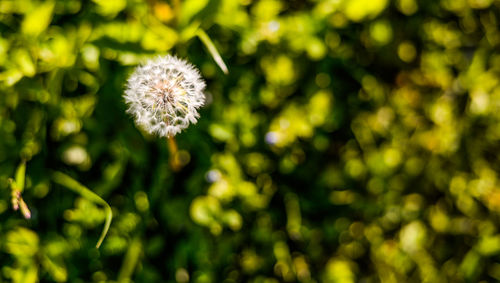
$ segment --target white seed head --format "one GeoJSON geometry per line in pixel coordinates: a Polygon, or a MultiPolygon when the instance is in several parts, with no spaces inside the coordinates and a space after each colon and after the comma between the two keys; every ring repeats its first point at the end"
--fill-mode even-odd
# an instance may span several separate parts
{"type": "Polygon", "coordinates": [[[189,63],[174,56],[168,55],[164,57],[159,57],[153,60],[149,60],[146,64],[137,67],[133,74],[129,77],[126,90],[124,96],[125,101],[128,106],[127,112],[134,116],[136,124],[151,134],[157,134],[160,136],[172,137],[187,127],[192,123],[196,123],[199,116],[197,109],[203,105],[205,101],[205,97],[203,91],[205,87],[205,83],[201,77],[199,71],[189,63]]]}

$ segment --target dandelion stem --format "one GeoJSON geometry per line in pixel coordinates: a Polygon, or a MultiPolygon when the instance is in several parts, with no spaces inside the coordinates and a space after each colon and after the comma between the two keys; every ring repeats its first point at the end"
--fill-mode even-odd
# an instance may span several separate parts
{"type": "Polygon", "coordinates": [[[180,169],[180,165],[177,161],[178,148],[177,145],[175,138],[176,137],[173,137],[167,136],[167,143],[170,154],[169,157],[169,162],[172,169],[172,170],[177,171],[180,169]]]}
{"type": "Polygon", "coordinates": [[[177,153],[178,149],[177,144],[175,138],[176,137],[167,137],[168,148],[169,148],[171,155],[173,155],[177,153]]]}

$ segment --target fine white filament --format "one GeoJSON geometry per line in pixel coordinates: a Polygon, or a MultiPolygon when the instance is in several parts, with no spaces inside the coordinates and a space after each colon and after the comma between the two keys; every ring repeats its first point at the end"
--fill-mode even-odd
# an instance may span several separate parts
{"type": "Polygon", "coordinates": [[[196,123],[199,116],[197,109],[203,105],[205,101],[204,91],[205,83],[201,77],[199,71],[189,63],[174,56],[167,55],[167,56],[150,60],[143,65],[137,67],[133,74],[129,77],[124,97],[125,101],[128,106],[127,112],[133,115],[135,119],[135,123],[146,131],[151,134],[156,134],[162,137],[172,137],[184,129],[188,127],[190,123],[196,123]]]}

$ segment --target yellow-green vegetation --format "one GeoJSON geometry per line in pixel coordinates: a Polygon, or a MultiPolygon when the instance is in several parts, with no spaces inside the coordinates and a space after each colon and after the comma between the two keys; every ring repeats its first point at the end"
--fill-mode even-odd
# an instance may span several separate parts
{"type": "Polygon", "coordinates": [[[1,0],[0,9],[0,282],[255,282],[500,282],[500,2],[496,0],[185,0],[1,0]],[[199,121],[176,136],[176,145],[135,128],[122,97],[128,76],[143,60],[171,53],[196,65],[207,83],[206,106],[201,109],[199,121]]]}

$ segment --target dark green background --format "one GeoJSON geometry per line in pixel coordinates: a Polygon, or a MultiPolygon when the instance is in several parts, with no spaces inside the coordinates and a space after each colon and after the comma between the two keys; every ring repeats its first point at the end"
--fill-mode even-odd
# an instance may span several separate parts
{"type": "Polygon", "coordinates": [[[400,282],[491,282],[500,280],[500,157],[500,2],[495,0],[451,0],[429,1],[403,0],[289,0],[171,0],[57,1],[1,0],[0,13],[0,282],[400,282]],[[199,122],[176,136],[179,154],[173,157],[164,139],[149,135],[135,127],[122,97],[128,75],[144,60],[163,54],[174,54],[197,65],[207,83],[207,105],[201,109],[199,122]],[[100,249],[94,248],[106,219],[105,207],[87,195],[83,197],[55,178],[62,171],[104,199],[114,211],[111,227],[100,249]],[[17,187],[25,175],[25,187],[22,196],[31,211],[31,220],[12,209],[10,180],[25,160],[27,174],[17,173],[17,187]],[[227,76],[216,63],[217,54],[208,50],[212,41],[229,70],[227,76]],[[176,171],[171,165],[172,158],[178,158],[183,167],[176,171]],[[204,31],[209,39],[201,40],[204,31]]]}

